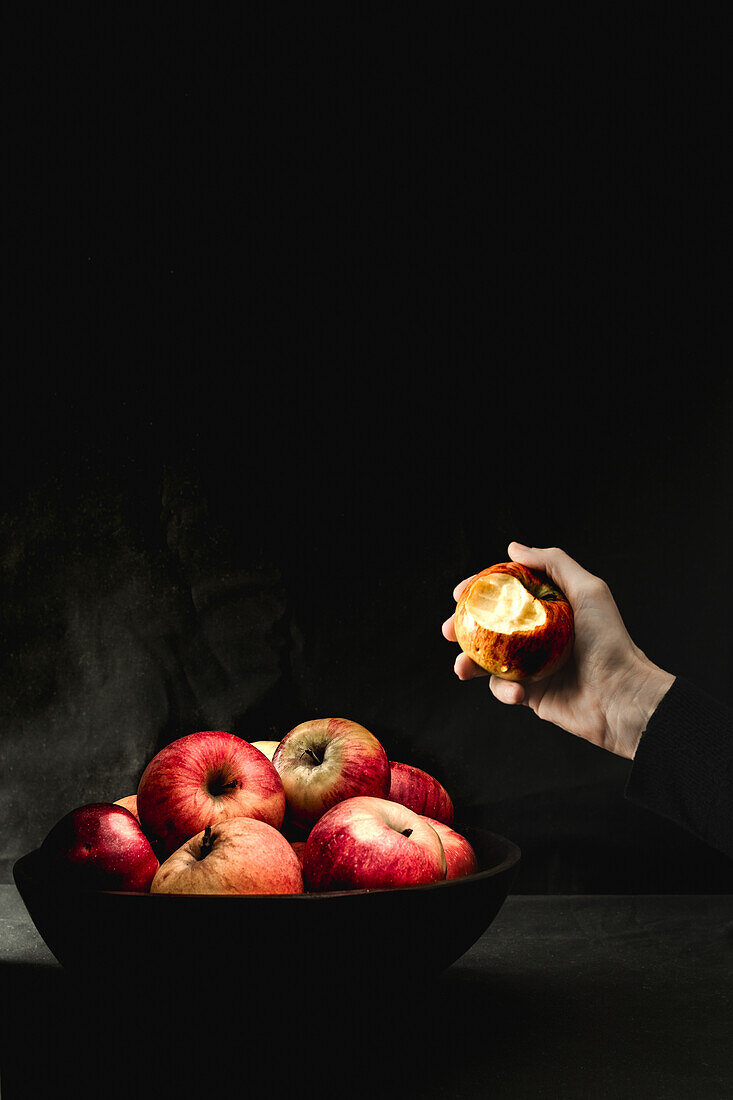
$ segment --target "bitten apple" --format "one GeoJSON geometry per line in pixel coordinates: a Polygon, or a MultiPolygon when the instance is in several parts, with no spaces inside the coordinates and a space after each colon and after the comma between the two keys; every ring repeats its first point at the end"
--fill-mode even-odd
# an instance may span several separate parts
{"type": "Polygon", "coordinates": [[[248,742],[230,733],[219,731],[202,731],[181,737],[161,749],[148,764],[141,777],[137,793],[137,810],[143,830],[151,837],[162,860],[206,827],[234,817],[258,818],[277,829],[282,824],[285,808],[285,795],[281,779],[273,765],[261,751],[248,742]]]}
{"type": "Polygon", "coordinates": [[[399,888],[441,881],[446,877],[446,859],[440,837],[424,818],[406,807],[383,798],[368,796],[356,796],[336,804],[317,821],[307,838],[303,863],[305,887],[313,892],[359,889],[399,888]]]}
{"type": "Polygon", "coordinates": [[[283,782],[287,804],[287,817],[295,824],[307,829],[335,804],[356,795],[385,797],[389,791],[390,777],[389,762],[386,751],[378,739],[363,726],[352,720],[340,718],[323,718],[302,722],[284,736],[273,756],[272,762],[283,782]]]}
{"type": "Polygon", "coordinates": [[[574,619],[571,605],[563,593],[545,575],[514,562],[495,564],[483,570],[474,577],[459,596],[454,614],[455,635],[460,647],[480,667],[502,679],[529,682],[546,678],[561,668],[571,653],[574,639],[574,619]]]}
{"type": "Polygon", "coordinates": [[[447,869],[446,874],[447,879],[463,877],[478,872],[478,860],[474,849],[467,838],[450,826],[439,820],[426,816],[425,819],[440,837],[445,853],[447,869]]]}
{"type": "Polygon", "coordinates": [[[450,825],[454,817],[454,807],[450,796],[444,786],[429,773],[413,765],[390,760],[391,783],[388,796],[391,801],[397,802],[422,815],[433,817],[450,825]]]}
{"type": "Polygon", "coordinates": [[[146,893],[160,865],[149,839],[145,836],[137,819],[128,809],[113,803],[91,803],[73,809],[58,821],[45,838],[40,848],[41,856],[58,885],[89,890],[110,890],[146,893]]]}
{"type": "Polygon", "coordinates": [[[239,817],[226,820],[210,826],[188,840],[162,863],[153,880],[150,892],[154,894],[290,894],[303,892],[301,863],[290,844],[277,829],[263,821],[251,818],[239,817]]]}

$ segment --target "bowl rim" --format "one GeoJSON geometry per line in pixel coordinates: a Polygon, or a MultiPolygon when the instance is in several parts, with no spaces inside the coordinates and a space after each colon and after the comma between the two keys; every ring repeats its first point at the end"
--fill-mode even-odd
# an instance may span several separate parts
{"type": "MultiPolygon", "coordinates": [[[[466,823],[454,827],[458,831],[465,830],[496,841],[505,849],[504,857],[494,866],[472,874],[433,882],[400,887],[363,888],[326,891],[275,894],[271,893],[247,894],[152,893],[139,891],[70,889],[64,893],[76,896],[92,896],[165,899],[161,904],[175,904],[174,899],[192,898],[239,902],[280,899],[293,902],[314,901],[327,898],[384,895],[408,894],[445,889],[491,878],[518,865],[522,856],[521,849],[515,842],[493,831],[466,823]]],[[[17,886],[18,873],[39,884],[44,878],[32,872],[39,863],[40,846],[20,856],[13,864],[13,876],[17,886]]],[[[57,887],[57,892],[63,891],[64,887],[57,887]]]]}

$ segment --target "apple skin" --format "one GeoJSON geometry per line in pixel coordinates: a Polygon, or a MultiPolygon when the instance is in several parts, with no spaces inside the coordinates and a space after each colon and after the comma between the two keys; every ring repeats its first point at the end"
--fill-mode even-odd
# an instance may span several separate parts
{"type": "Polygon", "coordinates": [[[134,815],[127,808],[111,803],[89,803],[74,809],[57,821],[40,846],[41,855],[56,883],[77,889],[126,891],[147,893],[160,864],[152,846],[134,815]]]}
{"type": "Polygon", "coordinates": [[[150,892],[154,894],[291,894],[304,892],[301,864],[291,845],[276,828],[256,818],[235,817],[219,822],[190,838],[163,862],[153,880],[150,892]]]}
{"type": "Polygon", "coordinates": [[[447,867],[446,878],[450,879],[463,877],[477,872],[479,868],[476,854],[468,839],[448,825],[441,821],[425,815],[425,819],[437,833],[441,840],[445,854],[447,867]]]}
{"type": "Polygon", "coordinates": [[[282,823],[285,810],[285,795],[281,779],[273,765],[261,751],[239,737],[223,731],[202,731],[184,736],[168,744],[155,755],[143,771],[137,791],[137,809],[142,828],[152,841],[162,861],[186,841],[208,826],[233,817],[257,818],[278,829],[282,823]]]}
{"type": "Polygon", "coordinates": [[[337,803],[357,795],[386,797],[389,791],[390,773],[388,756],[380,741],[367,729],[355,721],[341,718],[318,718],[301,723],[284,735],[271,761],[282,779],[287,805],[287,820],[293,824],[308,829],[327,811],[337,803]]]}
{"type": "Polygon", "coordinates": [[[269,760],[271,760],[276,749],[280,742],[276,740],[259,740],[250,743],[255,747],[265,754],[269,760]]]}
{"type": "Polygon", "coordinates": [[[547,678],[562,667],[571,653],[574,640],[574,618],[572,608],[568,600],[546,575],[515,562],[507,562],[493,565],[479,572],[466,587],[458,598],[453,618],[456,638],[461,648],[480,667],[502,679],[530,683],[547,678]],[[535,628],[512,633],[496,632],[476,621],[467,606],[476,587],[484,577],[498,573],[507,574],[516,578],[542,603],[546,614],[546,622],[535,628]]]}
{"type": "Polygon", "coordinates": [[[289,842],[296,854],[302,867],[304,859],[306,845],[306,841],[302,840],[290,840],[289,842]]]}
{"type": "Polygon", "coordinates": [[[449,825],[454,821],[454,807],[450,796],[444,786],[429,773],[413,765],[390,760],[391,781],[388,798],[392,801],[398,802],[421,815],[435,818],[449,825]]]}
{"type": "Polygon", "coordinates": [[[308,892],[366,889],[399,888],[441,881],[446,877],[446,857],[438,834],[423,817],[406,807],[387,799],[371,796],[354,796],[335,805],[316,822],[307,838],[303,862],[304,883],[308,892]]]}
{"type": "Polygon", "coordinates": [[[114,805],[122,806],[128,809],[139,821],[139,817],[137,811],[137,797],[135,793],[115,800],[114,805]]]}

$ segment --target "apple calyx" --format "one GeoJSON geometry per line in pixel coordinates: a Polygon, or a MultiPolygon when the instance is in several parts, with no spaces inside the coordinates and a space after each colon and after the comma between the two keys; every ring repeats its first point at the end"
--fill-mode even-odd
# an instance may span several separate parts
{"type": "Polygon", "coordinates": [[[413,831],[410,827],[406,829],[401,831],[402,835],[408,838],[410,837],[413,831]]]}
{"type": "Polygon", "coordinates": [[[213,841],[211,835],[211,826],[206,824],[202,840],[198,860],[203,860],[208,855],[209,855],[213,847],[213,841]]]}

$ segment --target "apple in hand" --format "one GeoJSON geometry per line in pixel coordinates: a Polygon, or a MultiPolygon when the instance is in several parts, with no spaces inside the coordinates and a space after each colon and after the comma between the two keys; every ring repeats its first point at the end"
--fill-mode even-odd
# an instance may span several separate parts
{"type": "Polygon", "coordinates": [[[135,793],[115,800],[114,805],[118,805],[128,809],[139,821],[137,810],[137,797],[135,793]]]}
{"type": "Polygon", "coordinates": [[[147,892],[160,864],[149,840],[145,836],[137,819],[128,809],[113,803],[91,803],[76,808],[68,813],[55,824],[42,843],[40,852],[56,882],[79,889],[147,892]]]}
{"type": "Polygon", "coordinates": [[[154,894],[290,894],[303,892],[301,863],[290,844],[277,829],[263,821],[252,818],[239,817],[227,819],[205,829],[189,839],[162,863],[152,883],[150,892],[154,894]]]}
{"type": "Polygon", "coordinates": [[[303,864],[304,881],[308,890],[314,892],[334,890],[396,888],[441,881],[446,877],[446,857],[438,834],[423,817],[406,807],[383,798],[371,796],[354,796],[333,806],[314,824],[306,842],[303,864]]]}
{"type": "Polygon", "coordinates": [[[391,801],[397,802],[424,816],[430,816],[448,824],[452,823],[454,816],[454,807],[449,794],[442,784],[429,773],[413,765],[390,760],[391,782],[388,796],[391,801]]]}
{"type": "Polygon", "coordinates": [[[268,759],[272,760],[274,752],[279,744],[279,741],[275,740],[258,740],[250,743],[266,755],[268,759]]]}
{"type": "Polygon", "coordinates": [[[387,797],[390,781],[389,761],[383,745],[371,732],[357,722],[341,718],[319,718],[300,723],[284,736],[274,754],[272,761],[282,780],[285,792],[288,820],[307,829],[333,806],[344,799],[359,795],[387,797]]]}
{"type": "Polygon", "coordinates": [[[479,868],[476,854],[470,842],[461,834],[450,826],[439,820],[425,816],[425,820],[436,831],[442,842],[445,854],[447,867],[446,878],[450,879],[462,877],[477,872],[479,868]]]}
{"type": "Polygon", "coordinates": [[[278,829],[282,823],[285,809],[285,795],[282,782],[274,766],[261,751],[248,742],[230,733],[219,731],[203,731],[184,736],[168,744],[155,755],[143,771],[137,791],[137,810],[142,828],[152,839],[162,859],[166,858],[186,841],[206,827],[234,817],[257,818],[278,829]]]}
{"type": "Polygon", "coordinates": [[[568,599],[545,575],[514,562],[492,565],[478,573],[465,587],[457,601],[453,619],[456,638],[462,650],[480,667],[502,679],[529,682],[544,679],[560,669],[571,653],[574,640],[574,615],[568,599]]]}

